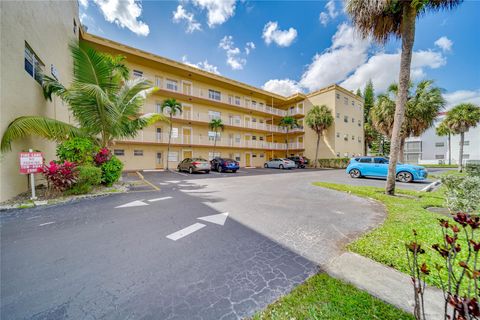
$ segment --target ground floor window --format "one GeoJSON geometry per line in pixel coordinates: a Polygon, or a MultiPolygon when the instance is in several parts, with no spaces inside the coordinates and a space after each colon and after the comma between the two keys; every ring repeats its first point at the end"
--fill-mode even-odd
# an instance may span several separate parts
{"type": "Polygon", "coordinates": [[[168,157],[168,161],[171,162],[177,162],[178,160],[178,152],[171,152],[173,151],[169,152],[168,157]]]}
{"type": "Polygon", "coordinates": [[[221,153],[219,152],[214,152],[216,153],[210,152],[209,152],[208,156],[209,160],[211,160],[216,157],[221,157],[221,153]]]}
{"type": "Polygon", "coordinates": [[[134,156],[143,156],[143,150],[134,150],[134,156]]]}
{"type": "Polygon", "coordinates": [[[235,159],[235,161],[241,161],[241,158],[239,153],[236,153],[234,157],[235,159]]]}
{"type": "Polygon", "coordinates": [[[117,156],[124,156],[125,154],[124,149],[114,149],[114,155],[117,156]]]}

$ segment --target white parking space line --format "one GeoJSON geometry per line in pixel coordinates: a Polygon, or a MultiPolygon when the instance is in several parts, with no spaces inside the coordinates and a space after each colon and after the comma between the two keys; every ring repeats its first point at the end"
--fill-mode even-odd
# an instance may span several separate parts
{"type": "Polygon", "coordinates": [[[164,197],[147,200],[150,202],[153,202],[167,200],[173,198],[170,196],[166,196],[168,197],[164,197]]]}
{"type": "Polygon", "coordinates": [[[147,206],[148,204],[144,202],[143,203],[143,199],[141,200],[137,200],[121,205],[114,207],[117,208],[125,208],[130,207],[143,206],[147,206]]]}
{"type": "Polygon", "coordinates": [[[172,171],[173,173],[184,176],[188,176],[188,174],[181,172],[176,171],[172,171]]]}
{"type": "Polygon", "coordinates": [[[185,228],[173,233],[166,236],[167,238],[172,240],[175,241],[184,237],[188,235],[205,227],[207,225],[200,223],[195,223],[185,228]]]}
{"type": "Polygon", "coordinates": [[[177,180],[170,180],[165,182],[177,184],[181,182],[177,180]]]}
{"type": "Polygon", "coordinates": [[[50,222],[39,224],[39,226],[43,226],[52,224],[56,223],[53,221],[51,222],[50,222]]]}

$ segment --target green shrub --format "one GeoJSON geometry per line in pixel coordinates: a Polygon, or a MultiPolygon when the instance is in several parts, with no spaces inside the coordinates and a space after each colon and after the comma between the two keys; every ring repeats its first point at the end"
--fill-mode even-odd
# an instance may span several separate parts
{"type": "Polygon", "coordinates": [[[325,168],[336,168],[343,169],[347,167],[349,162],[350,158],[334,158],[330,159],[319,159],[318,162],[320,167],[325,168]]]}
{"type": "Polygon", "coordinates": [[[101,184],[102,180],[102,169],[98,167],[91,165],[84,165],[78,167],[78,178],[77,182],[71,189],[67,191],[67,194],[76,194],[74,195],[81,194],[90,193],[93,189],[93,187],[101,184]]]}
{"type": "Polygon", "coordinates": [[[56,150],[58,158],[63,161],[67,161],[74,162],[81,165],[81,164],[92,163],[94,154],[98,148],[94,144],[91,139],[85,138],[73,138],[59,144],[56,150]]]}
{"type": "Polygon", "coordinates": [[[458,175],[450,174],[452,175],[447,175],[441,178],[441,180],[446,189],[445,194],[445,201],[448,209],[453,212],[457,212],[459,211],[469,213],[477,212],[480,208],[480,176],[462,175],[458,175]]]}
{"type": "Polygon", "coordinates": [[[101,165],[102,175],[102,182],[108,186],[110,186],[114,183],[119,180],[123,168],[123,164],[117,157],[113,156],[112,155],[111,159],[105,162],[101,165]]]}
{"type": "Polygon", "coordinates": [[[467,162],[465,169],[466,173],[473,176],[479,176],[480,178],[480,161],[473,162],[473,161],[471,162],[467,162]]]}

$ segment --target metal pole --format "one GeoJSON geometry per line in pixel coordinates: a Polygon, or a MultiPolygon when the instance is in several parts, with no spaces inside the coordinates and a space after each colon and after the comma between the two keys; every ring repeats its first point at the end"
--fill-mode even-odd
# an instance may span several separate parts
{"type": "MultiPolygon", "coordinates": [[[[35,200],[37,199],[35,189],[35,184],[34,173],[30,173],[30,180],[32,196],[31,195],[31,200],[35,200]]],[[[31,153],[34,151],[31,149],[29,149],[29,153],[31,153]]]]}

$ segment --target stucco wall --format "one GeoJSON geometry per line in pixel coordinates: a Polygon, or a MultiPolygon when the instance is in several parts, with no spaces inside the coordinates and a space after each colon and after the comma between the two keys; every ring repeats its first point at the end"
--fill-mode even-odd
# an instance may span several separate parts
{"type": "MultiPolygon", "coordinates": [[[[18,117],[28,115],[41,115],[66,121],[70,121],[67,108],[58,98],[50,103],[45,102],[40,85],[24,68],[24,59],[25,41],[29,45],[45,65],[44,72],[50,76],[51,64],[56,68],[60,79],[63,83],[68,84],[71,79],[72,62],[68,48],[68,44],[78,38],[78,5],[76,1],[0,1],[1,20],[0,31],[0,64],[1,68],[0,81],[0,131],[2,135],[10,122],[18,117]],[[75,35],[73,20],[76,19],[77,29],[75,35]]],[[[53,159],[55,144],[34,138],[30,138],[14,142],[12,151],[1,155],[0,166],[0,178],[1,182],[0,201],[5,200],[19,193],[27,190],[27,178],[18,173],[18,152],[25,151],[31,148],[44,152],[47,160],[53,159]]]]}

